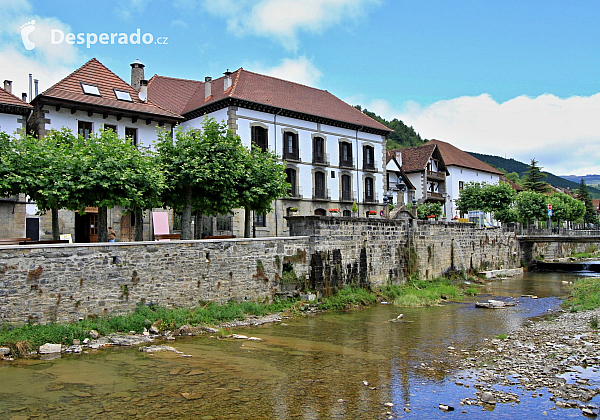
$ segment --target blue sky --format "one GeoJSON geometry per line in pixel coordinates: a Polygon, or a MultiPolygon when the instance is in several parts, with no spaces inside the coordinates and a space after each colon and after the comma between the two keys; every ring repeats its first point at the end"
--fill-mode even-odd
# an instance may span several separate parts
{"type": "Polygon", "coordinates": [[[138,58],[146,65],[146,77],[156,74],[201,80],[206,76],[218,77],[226,70],[241,67],[325,89],[352,104],[359,103],[389,119],[399,118],[426,137],[445,140],[465,150],[511,157],[526,162],[535,157],[544,168],[558,174],[600,173],[600,128],[597,122],[600,111],[600,70],[599,37],[600,5],[594,2],[520,1],[489,2],[485,1],[299,0],[148,0],[89,2],[7,0],[0,18],[0,79],[13,79],[16,93],[26,90],[27,73],[35,73],[43,90],[94,56],[122,77],[129,81],[129,63],[138,58]],[[137,29],[154,37],[168,37],[168,45],[86,45],[51,44],[50,30],[59,29],[65,33],[133,33],[137,29]],[[21,41],[20,26],[35,19],[35,29],[29,37],[37,46],[28,52],[21,41]]]}

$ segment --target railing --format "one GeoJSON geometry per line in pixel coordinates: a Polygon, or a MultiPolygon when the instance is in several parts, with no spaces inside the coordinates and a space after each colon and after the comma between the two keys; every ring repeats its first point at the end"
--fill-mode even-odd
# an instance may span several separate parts
{"type": "Polygon", "coordinates": [[[378,202],[378,193],[376,193],[369,196],[366,194],[365,193],[364,198],[363,202],[367,203],[371,203],[378,202]]]}
{"type": "Polygon", "coordinates": [[[284,150],[282,158],[286,161],[294,161],[299,162],[301,161],[301,157],[302,155],[300,147],[299,147],[292,153],[288,153],[287,150],[284,150]]]}
{"type": "Polygon", "coordinates": [[[317,156],[313,151],[312,163],[318,165],[324,165],[328,166],[330,162],[329,155],[330,154],[321,154],[321,156],[317,156]]]}
{"type": "Polygon", "coordinates": [[[519,235],[528,236],[550,236],[552,235],[557,236],[580,237],[600,237],[600,228],[594,229],[576,229],[560,227],[560,228],[555,227],[551,229],[545,228],[524,227],[519,224],[511,225],[506,229],[519,235]]]}
{"type": "Polygon", "coordinates": [[[427,194],[427,198],[429,199],[444,200],[444,195],[441,193],[432,192],[428,191],[427,194]]]}
{"type": "Polygon", "coordinates": [[[446,178],[446,176],[444,172],[433,171],[427,170],[427,178],[439,179],[442,180],[446,178]]]}
{"type": "Polygon", "coordinates": [[[302,186],[295,186],[289,191],[290,193],[290,197],[285,197],[288,199],[302,199],[303,197],[303,195],[302,186]]]}
{"type": "Polygon", "coordinates": [[[378,167],[375,161],[373,160],[369,163],[367,163],[364,159],[363,161],[363,170],[366,171],[371,171],[376,172],[378,171],[378,167]]]}
{"type": "Polygon", "coordinates": [[[342,190],[341,194],[340,201],[351,202],[353,202],[355,198],[357,195],[356,191],[354,191],[342,190]]]}
{"type": "Polygon", "coordinates": [[[339,166],[339,167],[348,168],[354,168],[354,158],[348,160],[344,160],[340,159],[339,166]]]}
{"type": "Polygon", "coordinates": [[[329,191],[328,189],[324,188],[325,189],[317,188],[313,188],[313,200],[330,200],[329,191]]]}

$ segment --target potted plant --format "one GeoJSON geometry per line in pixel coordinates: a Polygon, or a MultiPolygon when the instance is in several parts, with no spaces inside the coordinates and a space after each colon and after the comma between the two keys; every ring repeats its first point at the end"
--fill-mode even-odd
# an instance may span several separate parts
{"type": "Polygon", "coordinates": [[[432,214],[432,215],[427,216],[427,220],[428,219],[430,223],[435,223],[436,219],[436,216],[432,214]]]}
{"type": "Polygon", "coordinates": [[[330,216],[334,216],[338,215],[339,211],[339,209],[337,208],[331,208],[327,211],[329,211],[330,216]]]}
{"type": "Polygon", "coordinates": [[[373,210],[369,210],[368,212],[367,210],[367,217],[373,217],[377,215],[377,211],[373,210]]]}
{"type": "Polygon", "coordinates": [[[353,201],[352,207],[351,212],[352,210],[352,214],[355,218],[358,214],[358,207],[356,201],[353,201]]]}
{"type": "Polygon", "coordinates": [[[298,208],[296,207],[290,207],[289,210],[289,215],[292,216],[297,216],[298,214],[298,208]]]}

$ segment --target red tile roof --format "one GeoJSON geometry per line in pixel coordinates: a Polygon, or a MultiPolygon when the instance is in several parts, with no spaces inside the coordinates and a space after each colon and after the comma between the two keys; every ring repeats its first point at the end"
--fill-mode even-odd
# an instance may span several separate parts
{"type": "Polygon", "coordinates": [[[416,172],[426,170],[427,164],[432,156],[436,148],[436,145],[428,142],[420,146],[409,148],[391,150],[387,153],[398,151],[401,153],[402,161],[402,168],[405,173],[416,172]]]}
{"type": "Polygon", "coordinates": [[[16,96],[2,88],[0,88],[0,105],[7,105],[27,108],[32,109],[33,107],[16,96]]]}
{"type": "Polygon", "coordinates": [[[181,116],[171,111],[164,109],[150,101],[144,102],[139,99],[137,91],[130,85],[111,71],[96,59],[92,59],[41,94],[35,101],[50,98],[60,100],[116,109],[143,114],[149,114],[174,119],[181,119],[181,116]],[[100,93],[101,97],[83,93],[81,83],[97,85],[100,93]],[[132,102],[117,100],[113,89],[129,92],[132,102]]]}
{"type": "Polygon", "coordinates": [[[154,76],[149,84],[149,97],[155,102],[174,112],[188,114],[227,98],[235,99],[282,109],[350,124],[361,127],[367,127],[384,132],[390,132],[391,130],[333,95],[327,91],[280,79],[248,71],[241,68],[231,73],[232,85],[224,92],[224,76],[211,81],[211,95],[207,100],[205,96],[204,82],[180,79],[174,79],[161,76],[154,76]],[[182,109],[183,103],[188,100],[187,105],[182,109]]]}
{"type": "Polygon", "coordinates": [[[428,142],[429,143],[437,145],[446,166],[457,166],[469,169],[472,169],[499,175],[502,175],[503,173],[484,162],[463,151],[448,143],[438,140],[433,139],[428,142]]]}

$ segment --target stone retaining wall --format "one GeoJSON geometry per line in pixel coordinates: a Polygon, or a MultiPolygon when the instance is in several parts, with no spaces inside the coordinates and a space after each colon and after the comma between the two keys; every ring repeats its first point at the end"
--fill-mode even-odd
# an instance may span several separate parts
{"type": "Polygon", "coordinates": [[[211,240],[193,241],[55,245],[45,246],[0,246],[0,322],[22,323],[30,322],[71,321],[90,316],[130,312],[140,302],[157,304],[165,307],[196,306],[201,302],[214,301],[222,304],[230,299],[255,301],[272,298],[279,290],[283,261],[293,258],[296,274],[304,278],[309,273],[304,251],[308,248],[308,237],[233,240],[211,240]]]}

